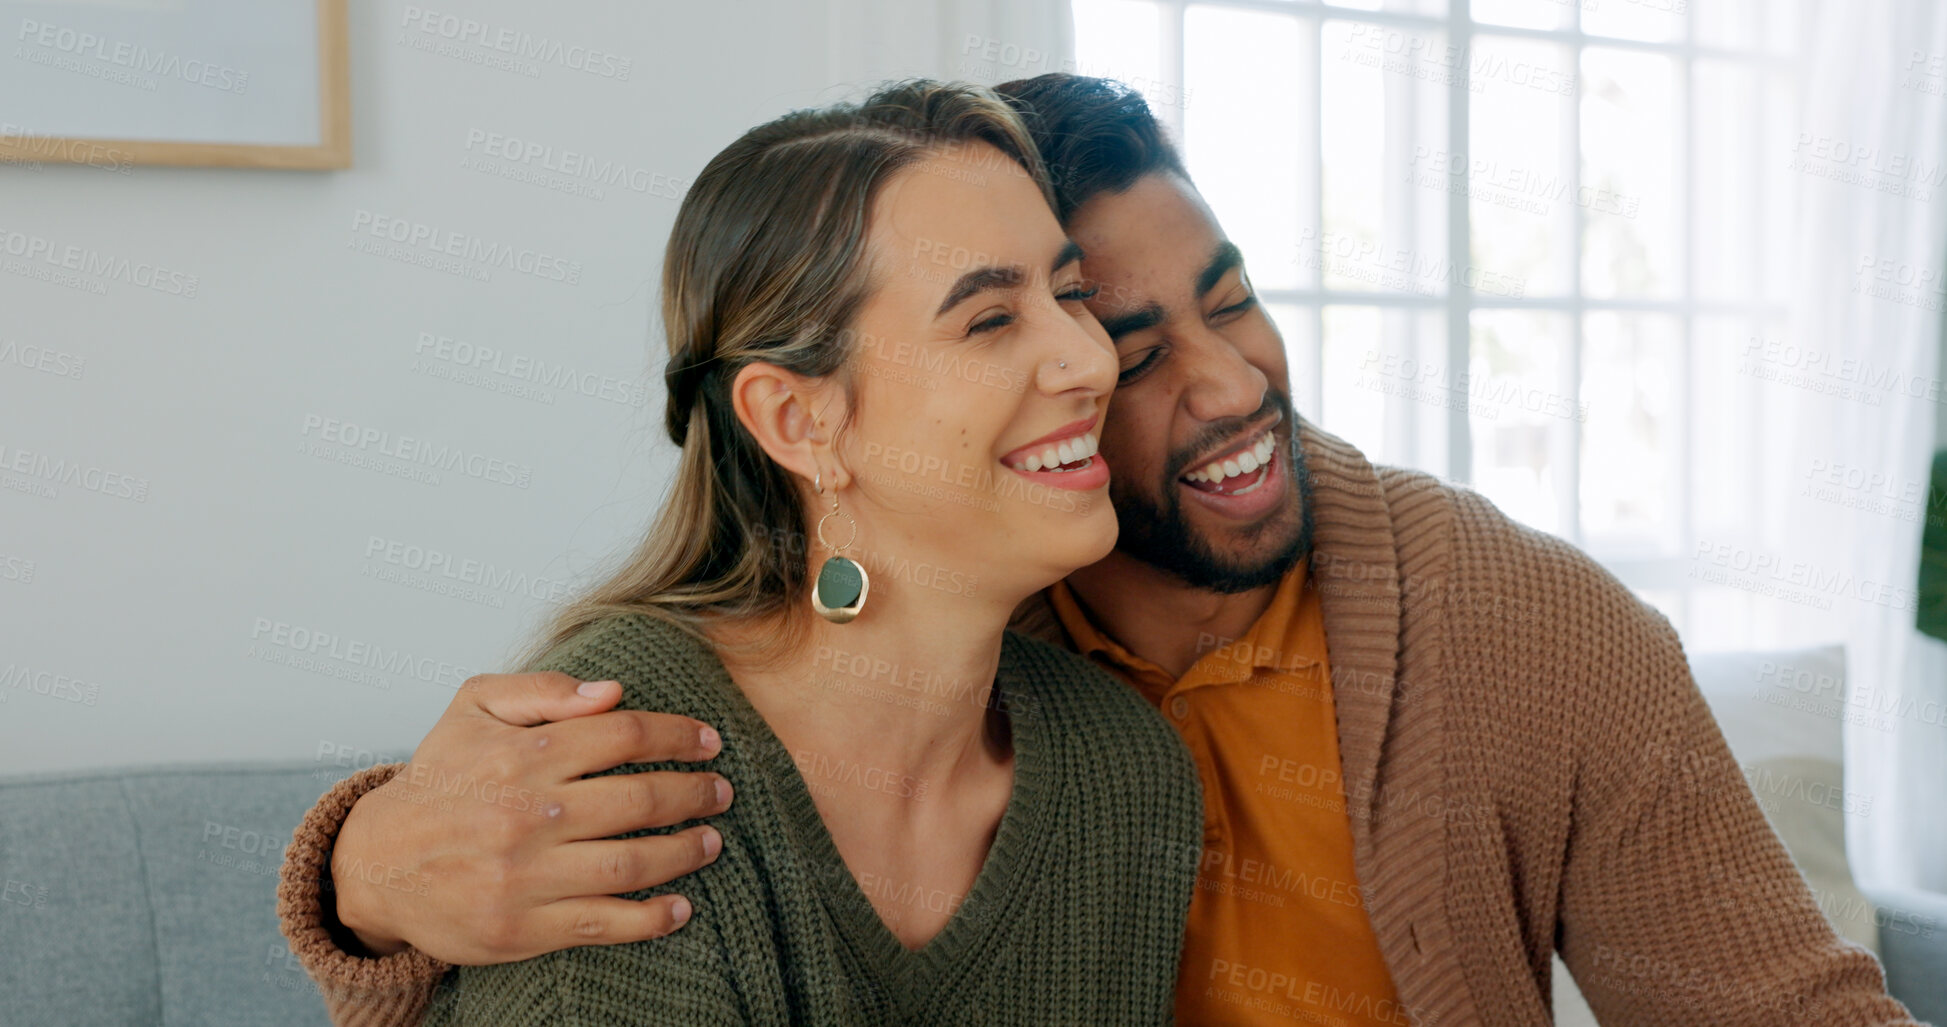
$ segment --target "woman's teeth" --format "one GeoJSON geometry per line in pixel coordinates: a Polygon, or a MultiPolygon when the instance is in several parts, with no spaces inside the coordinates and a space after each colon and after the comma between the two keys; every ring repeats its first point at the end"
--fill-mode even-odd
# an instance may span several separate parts
{"type": "Polygon", "coordinates": [[[1069,464],[1081,463],[1096,455],[1099,443],[1095,436],[1085,435],[1063,440],[1055,445],[1048,446],[1041,451],[1009,464],[1013,469],[1031,472],[1046,470],[1055,471],[1069,464]]]}
{"type": "Polygon", "coordinates": [[[1223,459],[1214,461],[1183,476],[1192,482],[1221,484],[1227,479],[1250,474],[1269,464],[1275,448],[1275,442],[1271,432],[1265,432],[1248,448],[1223,459]]]}

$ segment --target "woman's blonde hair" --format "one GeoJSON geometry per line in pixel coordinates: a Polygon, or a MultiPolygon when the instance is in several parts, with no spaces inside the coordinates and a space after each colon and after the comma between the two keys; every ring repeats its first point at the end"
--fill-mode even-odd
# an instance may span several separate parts
{"type": "Polygon", "coordinates": [[[672,229],[663,264],[663,318],[668,346],[666,430],[682,452],[671,490],[652,527],[621,568],[558,611],[524,655],[525,667],[591,623],[620,614],[650,614],[701,635],[704,622],[715,619],[778,618],[784,629],[769,648],[786,651],[799,636],[809,581],[805,512],[792,477],[770,459],[735,417],[728,388],[742,367],[759,360],[811,378],[842,373],[856,348],[852,323],[868,294],[867,219],[877,190],[897,172],[951,145],[980,142],[993,145],[1033,178],[1053,210],[1055,199],[1030,135],[1015,111],[994,92],[979,86],[916,80],[887,85],[860,103],[793,112],[747,132],[711,160],[687,192],[672,229]]]}

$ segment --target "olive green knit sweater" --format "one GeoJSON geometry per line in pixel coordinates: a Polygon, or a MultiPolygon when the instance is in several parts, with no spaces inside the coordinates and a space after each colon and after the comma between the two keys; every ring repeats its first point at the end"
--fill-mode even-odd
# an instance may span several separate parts
{"type": "MultiPolygon", "coordinates": [[[[618,679],[626,689],[622,707],[688,715],[718,727],[724,746],[710,767],[732,781],[737,801],[712,821],[725,840],[718,860],[676,884],[695,906],[692,922],[665,939],[612,947],[578,947],[511,965],[457,968],[440,989],[425,1021],[428,1025],[563,1024],[1147,1024],[1168,1023],[1202,823],[1197,772],[1176,734],[1140,697],[1075,655],[1011,633],[1004,638],[995,700],[1009,715],[1015,752],[1014,789],[981,872],[944,929],[920,950],[907,950],[880,920],[864,887],[918,904],[930,895],[883,879],[854,880],[826,831],[799,768],[704,643],[650,617],[625,616],[595,624],[559,647],[538,665],[586,680],[618,679]]],[[[624,766],[613,773],[682,767],[659,764],[624,766]]],[[[632,894],[640,898],[673,890],[667,886],[632,894]]]]}

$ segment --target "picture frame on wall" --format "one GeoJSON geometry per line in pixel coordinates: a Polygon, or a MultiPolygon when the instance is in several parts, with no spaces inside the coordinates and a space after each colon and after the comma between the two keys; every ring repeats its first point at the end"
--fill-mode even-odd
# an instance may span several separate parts
{"type": "Polygon", "coordinates": [[[0,174],[5,164],[70,163],[120,168],[135,164],[306,170],[349,169],[352,160],[345,0],[0,0],[0,29],[7,45],[0,52],[0,174]]]}

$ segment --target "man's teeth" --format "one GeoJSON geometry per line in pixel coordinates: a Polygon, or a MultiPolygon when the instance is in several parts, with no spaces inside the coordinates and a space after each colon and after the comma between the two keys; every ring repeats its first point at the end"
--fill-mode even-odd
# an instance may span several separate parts
{"type": "Polygon", "coordinates": [[[1053,470],[1067,464],[1079,462],[1095,456],[1098,451],[1099,443],[1095,436],[1087,435],[1064,440],[1057,444],[1049,446],[1037,454],[1031,454],[1018,464],[1012,465],[1019,469],[1028,471],[1053,470]]]}
{"type": "Polygon", "coordinates": [[[1253,473],[1270,462],[1275,446],[1275,440],[1271,433],[1267,432],[1257,439],[1255,443],[1243,451],[1210,463],[1185,475],[1186,479],[1195,482],[1221,482],[1226,479],[1253,473]]]}

